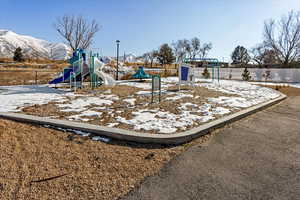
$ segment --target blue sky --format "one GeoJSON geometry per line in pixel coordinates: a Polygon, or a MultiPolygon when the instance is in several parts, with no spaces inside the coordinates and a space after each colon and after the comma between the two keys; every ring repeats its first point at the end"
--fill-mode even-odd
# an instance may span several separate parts
{"type": "Polygon", "coordinates": [[[8,29],[20,34],[24,34],[40,38],[54,42],[61,42],[63,41],[53,28],[53,24],[56,18],[65,14],[82,15],[89,19],[96,19],[101,26],[101,30],[97,33],[93,47],[105,55],[115,55],[115,39],[121,40],[120,51],[128,53],[131,52],[139,55],[147,51],[158,48],[163,43],[170,43],[179,39],[185,38],[189,39],[195,36],[199,37],[203,42],[212,42],[213,48],[208,56],[228,60],[235,46],[240,45],[250,48],[262,40],[262,32],[264,20],[272,18],[278,19],[292,9],[296,10],[300,10],[300,4],[299,0],[212,0],[203,1],[199,0],[71,0],[1,0],[0,25],[0,29],[8,29]]]}

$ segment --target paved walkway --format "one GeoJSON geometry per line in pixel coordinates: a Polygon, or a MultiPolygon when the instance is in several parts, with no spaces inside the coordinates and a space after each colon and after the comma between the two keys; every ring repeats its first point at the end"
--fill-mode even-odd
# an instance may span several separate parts
{"type": "Polygon", "coordinates": [[[231,126],[222,130],[205,146],[194,146],[184,153],[172,161],[157,175],[146,179],[141,186],[129,194],[123,199],[162,200],[168,200],[217,199],[226,199],[230,200],[237,199],[300,199],[300,97],[291,97],[280,104],[235,123],[231,126]]]}

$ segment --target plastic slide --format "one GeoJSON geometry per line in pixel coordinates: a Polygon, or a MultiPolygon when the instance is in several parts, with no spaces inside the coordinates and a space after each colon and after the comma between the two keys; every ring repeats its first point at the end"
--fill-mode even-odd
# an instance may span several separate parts
{"type": "Polygon", "coordinates": [[[69,67],[70,68],[65,68],[63,72],[62,71],[62,75],[49,82],[49,84],[56,84],[69,80],[70,77],[73,71],[73,68],[69,67]]]}
{"type": "Polygon", "coordinates": [[[97,58],[95,58],[94,62],[95,70],[95,74],[102,79],[104,85],[115,85],[116,83],[115,79],[110,75],[102,71],[104,66],[106,65],[97,58]]]}

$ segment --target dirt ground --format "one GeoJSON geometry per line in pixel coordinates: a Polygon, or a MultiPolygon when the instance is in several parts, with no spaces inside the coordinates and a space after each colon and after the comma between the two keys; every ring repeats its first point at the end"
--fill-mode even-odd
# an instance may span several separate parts
{"type": "Polygon", "coordinates": [[[159,171],[162,166],[188,147],[195,144],[203,143],[209,139],[210,135],[197,139],[191,143],[175,147],[170,146],[152,145],[143,145],[112,140],[108,143],[93,141],[87,137],[77,136],[73,134],[37,126],[19,123],[0,118],[0,199],[112,199],[116,199],[120,196],[125,194],[147,176],[153,175],[159,171]]]}

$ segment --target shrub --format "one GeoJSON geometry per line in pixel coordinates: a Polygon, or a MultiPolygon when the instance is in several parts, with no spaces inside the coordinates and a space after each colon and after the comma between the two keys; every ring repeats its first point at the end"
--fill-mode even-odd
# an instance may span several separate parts
{"type": "Polygon", "coordinates": [[[264,79],[265,77],[265,81],[268,81],[266,80],[271,79],[271,71],[270,70],[266,70],[264,74],[263,75],[264,79]]]}
{"type": "Polygon", "coordinates": [[[22,50],[19,46],[15,51],[14,53],[13,60],[17,62],[21,62],[24,61],[23,54],[22,55],[22,50]]]}
{"type": "Polygon", "coordinates": [[[207,79],[210,78],[210,74],[207,67],[206,66],[202,73],[202,76],[207,79]]]}
{"type": "Polygon", "coordinates": [[[242,74],[242,79],[245,81],[249,81],[251,78],[250,73],[247,68],[246,66],[242,74]]]}

